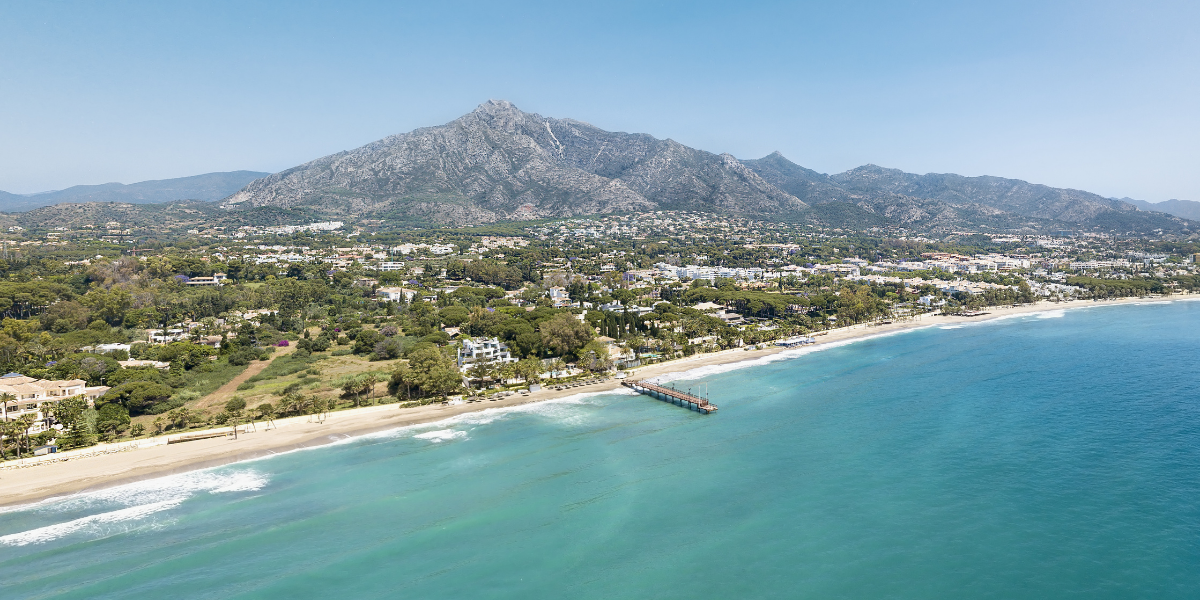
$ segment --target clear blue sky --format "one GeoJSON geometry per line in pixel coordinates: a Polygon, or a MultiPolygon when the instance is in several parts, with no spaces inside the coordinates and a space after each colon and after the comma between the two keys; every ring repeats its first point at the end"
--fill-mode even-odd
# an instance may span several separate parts
{"type": "Polygon", "coordinates": [[[777,149],[799,164],[827,173],[871,163],[917,172],[991,174],[1153,201],[1200,198],[1200,2],[933,2],[611,2],[286,2],[32,2],[0,0],[0,190],[27,193],[89,183],[141,181],[236,169],[275,171],[395,133],[452,120],[489,98],[508,99],[524,110],[587,121],[605,129],[644,132],[715,152],[755,159],[777,149]]]}

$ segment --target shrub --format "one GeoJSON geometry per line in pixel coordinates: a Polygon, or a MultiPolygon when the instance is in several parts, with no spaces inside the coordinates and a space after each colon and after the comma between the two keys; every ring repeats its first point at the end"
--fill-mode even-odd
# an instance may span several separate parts
{"type": "Polygon", "coordinates": [[[294,382],[281,390],[277,391],[275,395],[284,396],[294,393],[298,392],[303,386],[298,382],[294,382]]]}
{"type": "MultiPolygon", "coordinates": [[[[155,410],[161,405],[165,405],[171,397],[174,392],[172,388],[162,384],[145,381],[132,381],[117,386],[108,391],[101,399],[104,404],[117,404],[123,407],[127,414],[156,414],[166,410],[155,410]]],[[[179,396],[185,394],[180,392],[179,396]]]]}
{"type": "Polygon", "coordinates": [[[253,389],[255,386],[255,384],[249,381],[241,383],[237,386],[237,390],[241,391],[253,389]]]}
{"type": "Polygon", "coordinates": [[[241,349],[229,355],[228,360],[229,364],[236,366],[244,366],[249,364],[253,360],[257,359],[259,356],[256,351],[249,349],[241,349]]]}

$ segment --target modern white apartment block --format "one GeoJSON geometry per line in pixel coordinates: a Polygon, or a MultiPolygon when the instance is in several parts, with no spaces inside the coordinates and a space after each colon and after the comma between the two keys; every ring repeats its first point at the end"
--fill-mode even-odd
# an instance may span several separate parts
{"type": "Polygon", "coordinates": [[[487,364],[499,364],[517,362],[506,345],[496,338],[472,339],[463,339],[462,344],[458,351],[458,365],[460,369],[465,370],[476,364],[482,363],[487,364]]]}

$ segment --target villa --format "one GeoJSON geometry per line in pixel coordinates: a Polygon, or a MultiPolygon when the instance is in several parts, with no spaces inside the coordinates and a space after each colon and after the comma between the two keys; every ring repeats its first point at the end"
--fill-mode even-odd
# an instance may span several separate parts
{"type": "Polygon", "coordinates": [[[0,404],[0,414],[6,421],[28,414],[35,414],[37,421],[29,430],[30,434],[40,433],[49,427],[48,416],[42,409],[47,405],[68,398],[82,396],[91,404],[111,388],[104,386],[86,386],[85,380],[43,380],[25,376],[17,373],[8,373],[0,377],[0,395],[7,395],[13,398],[0,404]]]}

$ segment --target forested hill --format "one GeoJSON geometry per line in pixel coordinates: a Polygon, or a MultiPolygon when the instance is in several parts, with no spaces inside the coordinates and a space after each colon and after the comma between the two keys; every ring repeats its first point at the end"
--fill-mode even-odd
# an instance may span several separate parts
{"type": "Polygon", "coordinates": [[[222,199],[237,191],[255,179],[268,175],[267,173],[248,171],[218,172],[179,178],[138,182],[133,184],[109,183],[97,185],[79,185],[61,190],[36,194],[22,195],[0,192],[0,212],[20,212],[63,203],[113,202],[133,204],[160,203],[182,200],[214,201],[222,199]]]}

